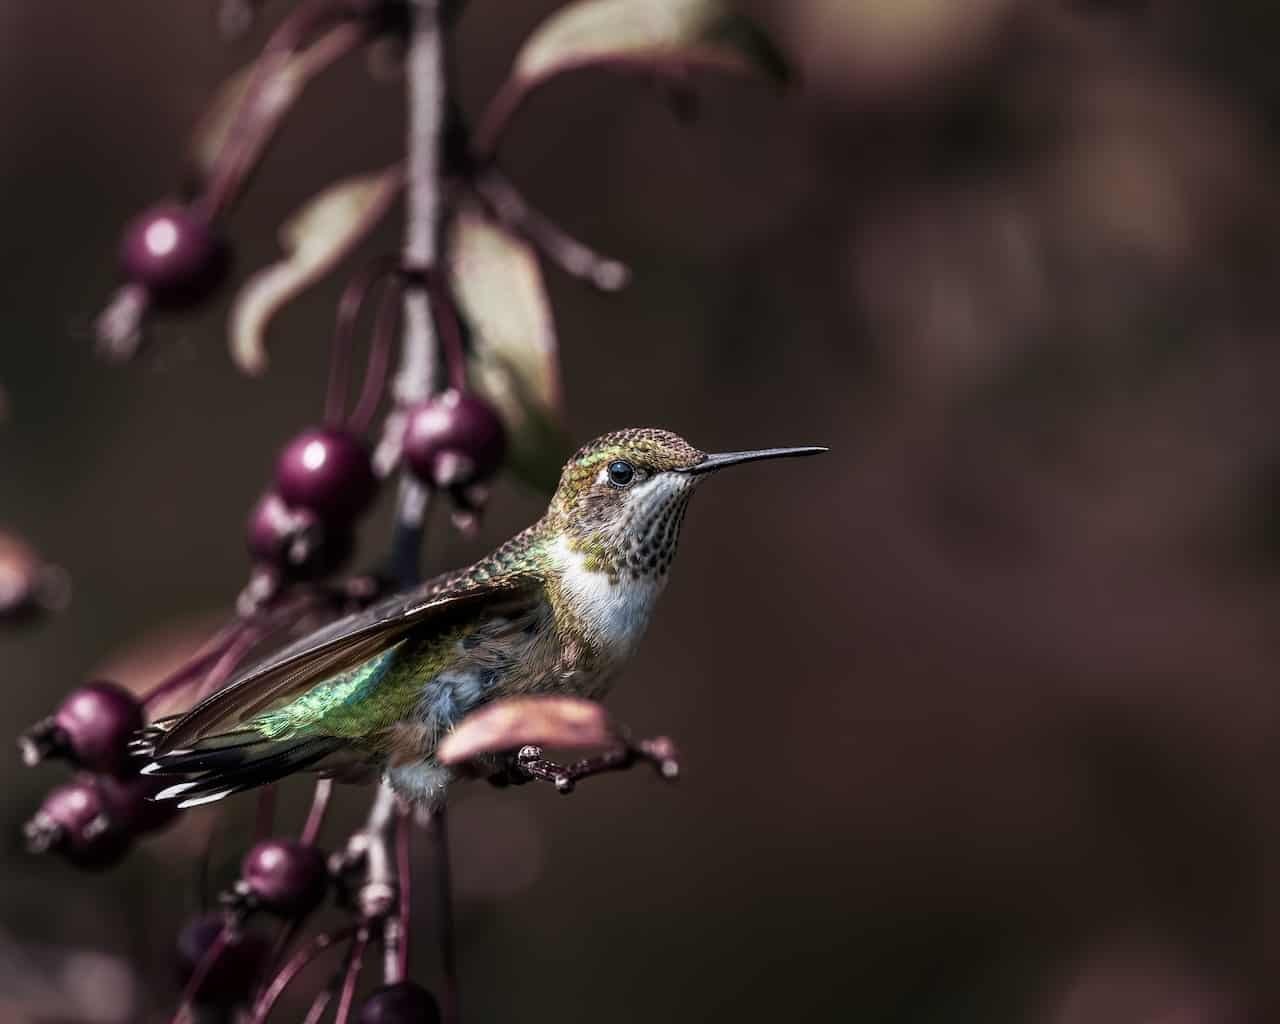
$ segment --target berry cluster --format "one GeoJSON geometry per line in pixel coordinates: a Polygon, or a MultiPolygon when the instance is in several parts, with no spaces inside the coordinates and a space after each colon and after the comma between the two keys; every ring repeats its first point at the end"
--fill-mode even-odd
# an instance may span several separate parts
{"type": "MultiPolygon", "coordinates": [[[[337,60],[389,35],[404,44],[412,142],[402,164],[339,182],[313,199],[281,231],[285,258],[244,281],[232,307],[232,355],[247,373],[263,370],[262,336],[273,311],[349,258],[403,191],[406,205],[405,257],[377,259],[355,275],[339,304],[324,417],[282,447],[270,483],[248,515],[246,538],[253,571],[229,621],[187,662],[140,697],[104,680],[84,684],[20,740],[26,762],[65,759],[77,774],[50,793],[25,830],[32,850],[57,852],[81,867],[107,867],[125,855],[135,839],[172,821],[173,804],[152,802],[158,783],[136,773],[130,740],[145,752],[162,724],[147,721],[162,701],[181,696],[191,704],[228,681],[259,647],[368,603],[379,594],[381,577],[415,581],[425,502],[434,493],[449,498],[459,528],[475,527],[492,477],[505,465],[542,487],[566,456],[554,329],[541,274],[544,261],[601,290],[619,289],[629,277],[626,267],[593,251],[529,205],[498,165],[498,144],[527,97],[557,74],[590,66],[619,69],[650,68],[661,81],[684,85],[691,67],[776,74],[781,63],[755,27],[714,0],[637,0],[661,16],[636,19],[629,3],[573,0],[536,30],[473,130],[450,95],[452,28],[464,5],[375,0],[294,0],[251,66],[221,90],[197,132],[190,178],[181,195],[145,209],[126,227],[118,247],[122,284],[96,323],[98,345],[109,357],[126,358],[140,349],[152,314],[180,315],[216,295],[231,277],[228,219],[276,131],[309,80],[337,60]],[[355,552],[359,521],[375,504],[382,481],[401,472],[394,564],[379,573],[334,580],[355,552]],[[384,286],[370,341],[362,390],[351,413],[344,410],[354,326],[365,297],[375,285],[384,286]],[[402,357],[393,400],[375,431],[395,344],[402,357]]],[[[346,947],[346,964],[314,999],[306,1020],[319,1020],[336,998],[336,1024],[436,1024],[442,1015],[430,993],[407,978],[411,820],[378,794],[365,827],[328,860],[316,844],[331,788],[321,780],[306,825],[297,839],[260,832],[220,910],[185,925],[177,942],[184,996],[176,1021],[196,1006],[248,1012],[252,1024],[262,1024],[302,968],[331,948],[346,947]],[[356,1007],[357,981],[369,945],[380,940],[387,955],[381,985],[356,1007]],[[301,926],[331,897],[349,919],[345,926],[305,938],[301,926]],[[392,832],[399,842],[393,869],[385,846],[392,832]],[[277,918],[275,940],[257,922],[277,918]]],[[[37,561],[0,539],[0,614],[51,603],[37,561]]],[[[577,778],[645,758],[664,765],[675,761],[640,744],[608,758],[561,768],[538,756],[520,761],[520,779],[544,778],[567,790],[577,778]]],[[[241,32],[264,5],[257,0],[221,0],[223,26],[241,32]]],[[[445,956],[444,1015],[456,1019],[455,980],[445,956]]]]}
{"type": "Polygon", "coordinates": [[[141,702],[125,689],[108,681],[93,681],[70,693],[53,715],[31,728],[19,741],[25,763],[32,766],[48,758],[65,759],[80,771],[72,780],[52,790],[24,830],[29,847],[37,851],[57,851],[79,866],[98,868],[113,865],[125,855],[136,837],[165,827],[176,814],[175,808],[149,800],[158,788],[153,781],[137,775],[130,767],[128,745],[134,733],[142,727],[144,715],[141,702]]]}

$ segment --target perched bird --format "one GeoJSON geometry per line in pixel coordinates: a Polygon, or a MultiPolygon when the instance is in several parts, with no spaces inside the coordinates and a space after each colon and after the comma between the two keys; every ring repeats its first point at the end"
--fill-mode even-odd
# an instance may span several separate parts
{"type": "Polygon", "coordinates": [[[439,740],[468,713],[496,698],[545,693],[599,699],[635,650],[669,575],[688,499],[709,473],[743,462],[824,452],[813,446],[706,455],[673,433],[654,429],[628,429],[604,435],[581,449],[567,463],[547,512],[540,520],[470,567],[446,574],[322,628],[250,668],[180,717],[155,724],[142,738],[143,751],[152,758],[143,773],[183,776],[156,796],[188,806],[202,804],[306,770],[345,776],[380,772],[403,798],[427,806],[441,799],[455,771],[433,757],[439,740]]]}

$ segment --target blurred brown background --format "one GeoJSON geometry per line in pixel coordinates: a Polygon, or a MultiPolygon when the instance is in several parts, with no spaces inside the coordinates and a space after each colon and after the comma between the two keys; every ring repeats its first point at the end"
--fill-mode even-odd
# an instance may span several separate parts
{"type": "MultiPolygon", "coordinates": [[[[554,83],[521,114],[503,160],[536,202],[636,271],[631,288],[606,298],[550,271],[575,437],[625,425],[665,425],[712,449],[825,440],[830,457],[727,474],[697,498],[673,583],[642,653],[610,704],[639,733],[670,732],[684,749],[686,779],[668,789],[641,773],[589,782],[577,795],[471,788],[454,814],[464,1004],[468,1021],[810,1021],[1196,1024],[1277,1019],[1280,822],[1272,787],[1280,752],[1275,678],[1280,662],[1280,469],[1277,127],[1280,123],[1280,9],[1270,0],[763,0],[751,6],[795,64],[802,85],[785,98],[744,81],[704,80],[698,121],[683,125],[643,83],[584,74],[554,83]]],[[[273,369],[263,382],[239,378],[225,355],[221,306],[163,327],[139,364],[110,369],[93,358],[87,324],[111,285],[115,238],[128,214],[174,187],[186,133],[208,94],[262,37],[222,46],[209,2],[32,3],[0,2],[0,306],[6,311],[0,373],[12,410],[0,433],[0,518],[74,573],[72,608],[34,631],[4,634],[2,732],[17,733],[80,679],[128,656],[154,674],[154,651],[224,610],[245,577],[241,522],[283,440],[319,415],[336,282],[295,304],[273,330],[273,369]]],[[[194,862],[215,819],[214,884],[233,870],[247,833],[245,803],[146,843],[120,868],[97,878],[22,853],[16,832],[59,770],[21,771],[14,756],[0,778],[0,1000],[87,1020],[140,1018],[168,1001],[171,936],[197,903],[194,862]]],[[[290,121],[235,221],[239,276],[275,257],[278,222],[327,181],[389,161],[400,148],[401,90],[353,60],[319,81],[290,121]]],[[[478,111],[521,40],[554,3],[472,0],[458,39],[464,105],[478,111]]],[[[458,565],[537,516],[540,498],[503,484],[478,542],[432,532],[431,565],[458,565]]],[[[435,977],[425,871],[417,975],[435,977]]],[[[375,560],[386,529],[385,508],[363,550],[375,560]]],[[[353,821],[366,795],[346,790],[341,805],[353,821]]]]}

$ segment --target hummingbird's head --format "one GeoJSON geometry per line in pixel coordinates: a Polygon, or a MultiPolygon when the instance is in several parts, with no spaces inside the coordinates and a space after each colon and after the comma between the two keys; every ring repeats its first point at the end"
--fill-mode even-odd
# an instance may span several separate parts
{"type": "Polygon", "coordinates": [[[770,458],[814,454],[827,450],[821,447],[782,448],[720,454],[705,453],[670,431],[641,427],[608,433],[585,445],[566,464],[548,515],[573,547],[584,554],[592,568],[616,576],[624,573],[636,578],[666,574],[673,559],[687,503],[694,489],[713,472],[730,465],[770,458]]]}

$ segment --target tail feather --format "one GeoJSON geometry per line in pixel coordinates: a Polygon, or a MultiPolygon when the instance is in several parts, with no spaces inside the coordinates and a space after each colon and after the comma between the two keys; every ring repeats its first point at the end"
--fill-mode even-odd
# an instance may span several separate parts
{"type": "Polygon", "coordinates": [[[237,768],[249,761],[271,752],[271,748],[281,742],[268,740],[255,730],[246,730],[207,738],[188,749],[178,750],[155,759],[141,769],[141,775],[187,775],[212,772],[223,773],[237,768]]]}
{"type": "Polygon", "coordinates": [[[310,769],[342,748],[345,741],[338,737],[317,736],[268,739],[253,731],[245,730],[201,739],[193,747],[161,756],[142,769],[143,774],[184,776],[185,778],[156,793],[153,799],[158,801],[177,800],[179,807],[191,807],[221,799],[226,796],[271,783],[293,773],[310,769]]]}

